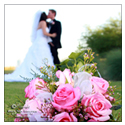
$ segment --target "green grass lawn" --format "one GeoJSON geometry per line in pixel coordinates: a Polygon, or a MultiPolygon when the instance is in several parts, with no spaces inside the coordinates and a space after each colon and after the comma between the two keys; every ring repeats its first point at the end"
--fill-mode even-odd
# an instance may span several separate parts
{"type": "Polygon", "coordinates": [[[23,105],[22,101],[23,102],[25,102],[26,98],[25,100],[25,93],[24,91],[25,87],[30,83],[20,82],[5,82],[4,85],[4,119],[5,117],[4,121],[10,121],[8,122],[13,121],[14,121],[14,118],[10,117],[9,118],[9,114],[11,117],[11,112],[12,114],[11,110],[14,110],[10,107],[14,104],[18,105],[19,104],[23,105]],[[20,102],[21,99],[22,102],[20,102]]]}
{"type": "MultiPolygon", "coordinates": [[[[10,115],[14,113],[13,111],[17,109],[15,108],[16,109],[11,109],[13,108],[11,107],[16,105],[18,108],[20,104],[21,105],[23,106],[26,99],[25,97],[25,93],[24,91],[25,87],[30,83],[26,82],[4,82],[4,121],[7,122],[13,122],[15,118],[11,116],[13,115],[10,115]]],[[[114,95],[115,97],[116,95],[116,99],[122,96],[122,83],[121,81],[112,81],[111,83],[111,87],[112,86],[116,85],[116,89],[117,88],[114,95]],[[121,95],[116,94],[118,93],[121,94],[121,95]]],[[[119,113],[120,117],[120,121],[122,121],[122,109],[118,109],[120,110],[113,111],[113,114],[116,116],[118,116],[119,113]]],[[[117,105],[120,104],[122,104],[122,99],[118,100],[120,101],[116,101],[117,105]]],[[[8,71],[4,72],[7,73],[7,72],[8,71]]]]}

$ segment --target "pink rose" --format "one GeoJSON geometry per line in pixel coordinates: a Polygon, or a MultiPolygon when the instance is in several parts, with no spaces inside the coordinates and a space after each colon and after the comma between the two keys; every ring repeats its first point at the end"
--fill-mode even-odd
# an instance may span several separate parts
{"type": "Polygon", "coordinates": [[[91,79],[91,82],[94,87],[94,91],[97,92],[102,93],[102,94],[106,93],[107,90],[109,86],[109,83],[105,80],[102,78],[97,77],[93,76],[91,79]]]}
{"type": "Polygon", "coordinates": [[[87,107],[83,110],[86,112],[87,112],[88,117],[95,120],[96,121],[106,121],[110,119],[109,115],[112,113],[112,109],[111,111],[110,109],[112,106],[110,102],[100,93],[96,93],[92,95],[84,95],[84,96],[81,102],[83,106],[87,107]]]}
{"type": "Polygon", "coordinates": [[[115,98],[110,96],[107,94],[103,95],[105,96],[105,98],[111,102],[114,102],[115,100],[115,98]]]}
{"type": "Polygon", "coordinates": [[[29,121],[28,117],[26,116],[28,115],[16,114],[16,119],[15,117],[14,122],[29,121]]]}
{"type": "Polygon", "coordinates": [[[92,119],[91,119],[86,122],[98,122],[96,120],[92,119]]]}
{"type": "Polygon", "coordinates": [[[77,122],[77,118],[73,115],[73,111],[72,114],[71,112],[69,116],[69,113],[65,112],[63,112],[57,115],[55,115],[54,120],[54,122],[77,122]]]}
{"type": "Polygon", "coordinates": [[[26,92],[25,97],[26,98],[27,98],[31,99],[35,97],[35,93],[37,89],[46,89],[45,85],[45,81],[43,79],[37,78],[35,80],[34,78],[31,82],[30,80],[30,84],[25,88],[25,94],[26,92]]]}
{"type": "Polygon", "coordinates": [[[70,71],[70,69],[65,69],[63,72],[59,70],[56,72],[56,75],[58,79],[59,77],[59,82],[56,83],[56,85],[58,85],[68,83],[72,85],[73,87],[73,81],[72,76],[74,75],[74,71],[72,74],[70,71]]]}
{"type": "Polygon", "coordinates": [[[16,114],[17,117],[14,119],[14,122],[21,122],[22,120],[21,119],[22,115],[20,114],[16,114]]]}
{"type": "Polygon", "coordinates": [[[60,111],[64,111],[65,110],[69,111],[73,110],[73,106],[76,105],[77,105],[78,100],[80,99],[80,95],[81,95],[79,87],[74,88],[69,84],[61,84],[57,89],[55,93],[53,94],[53,98],[54,102],[52,102],[53,106],[57,109],[56,110],[60,111]]]}

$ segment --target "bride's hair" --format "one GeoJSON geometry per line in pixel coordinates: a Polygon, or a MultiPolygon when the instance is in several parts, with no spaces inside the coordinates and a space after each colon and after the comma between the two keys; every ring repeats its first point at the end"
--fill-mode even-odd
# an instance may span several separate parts
{"type": "Polygon", "coordinates": [[[46,21],[47,17],[46,13],[44,11],[41,15],[39,22],[43,20],[46,21]]]}

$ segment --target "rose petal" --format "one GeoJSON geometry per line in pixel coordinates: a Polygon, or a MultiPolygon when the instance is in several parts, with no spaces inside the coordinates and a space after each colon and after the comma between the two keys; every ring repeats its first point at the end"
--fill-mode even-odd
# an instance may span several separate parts
{"type": "Polygon", "coordinates": [[[110,119],[111,118],[107,115],[108,116],[104,116],[98,117],[91,116],[89,117],[97,121],[102,121],[102,122],[106,121],[110,119]]]}
{"type": "Polygon", "coordinates": [[[56,73],[56,75],[59,79],[59,84],[65,84],[65,80],[66,81],[64,73],[62,71],[58,70],[56,73]]]}
{"type": "Polygon", "coordinates": [[[69,69],[65,69],[63,72],[65,76],[68,81],[68,83],[71,83],[72,81],[72,75],[69,69]]]}
{"type": "Polygon", "coordinates": [[[77,122],[78,121],[77,118],[73,115],[73,111],[71,114],[70,112],[70,116],[73,122],[77,122]]]}
{"type": "Polygon", "coordinates": [[[103,113],[104,116],[109,115],[112,113],[112,110],[108,109],[104,109],[106,110],[98,111],[97,110],[98,114],[102,115],[103,113]]]}
{"type": "Polygon", "coordinates": [[[86,122],[99,122],[95,120],[93,120],[95,119],[91,119],[86,122]]]}

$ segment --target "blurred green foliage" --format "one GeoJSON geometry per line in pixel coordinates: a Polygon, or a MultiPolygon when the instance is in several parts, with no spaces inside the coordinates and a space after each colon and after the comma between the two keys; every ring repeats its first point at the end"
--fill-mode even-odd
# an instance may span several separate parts
{"type": "Polygon", "coordinates": [[[86,27],[86,34],[82,36],[81,40],[81,44],[78,47],[78,49],[82,49],[84,44],[84,42],[85,40],[88,46],[89,47],[95,52],[99,53],[100,54],[104,52],[110,51],[111,49],[120,48],[122,47],[122,21],[120,17],[120,15],[118,19],[114,19],[110,18],[107,24],[105,24],[102,26],[100,26],[94,30],[93,31],[90,27],[86,27]]]}
{"type": "Polygon", "coordinates": [[[77,47],[79,52],[85,49],[85,41],[86,43],[88,48],[91,48],[95,54],[95,55],[99,55],[97,56],[95,56],[94,62],[97,62],[97,67],[102,77],[108,80],[122,80],[122,20],[120,15],[119,13],[119,17],[114,19],[112,18],[110,18],[106,24],[99,26],[95,29],[93,31],[90,27],[86,27],[86,33],[82,35],[81,41],[77,47]]]}
{"type": "Polygon", "coordinates": [[[122,78],[122,50],[120,49],[114,49],[116,50],[111,50],[106,56],[106,62],[105,60],[106,66],[106,70],[107,68],[106,72],[107,78],[113,80],[120,80],[121,82],[122,78]]]}
{"type": "Polygon", "coordinates": [[[93,60],[97,63],[97,67],[101,75],[104,79],[116,81],[119,80],[121,81],[122,79],[122,50],[120,49],[113,49],[113,50],[100,54],[94,54],[99,56],[95,56],[95,59],[93,60]],[[103,54],[103,59],[102,57],[103,54]]]}

